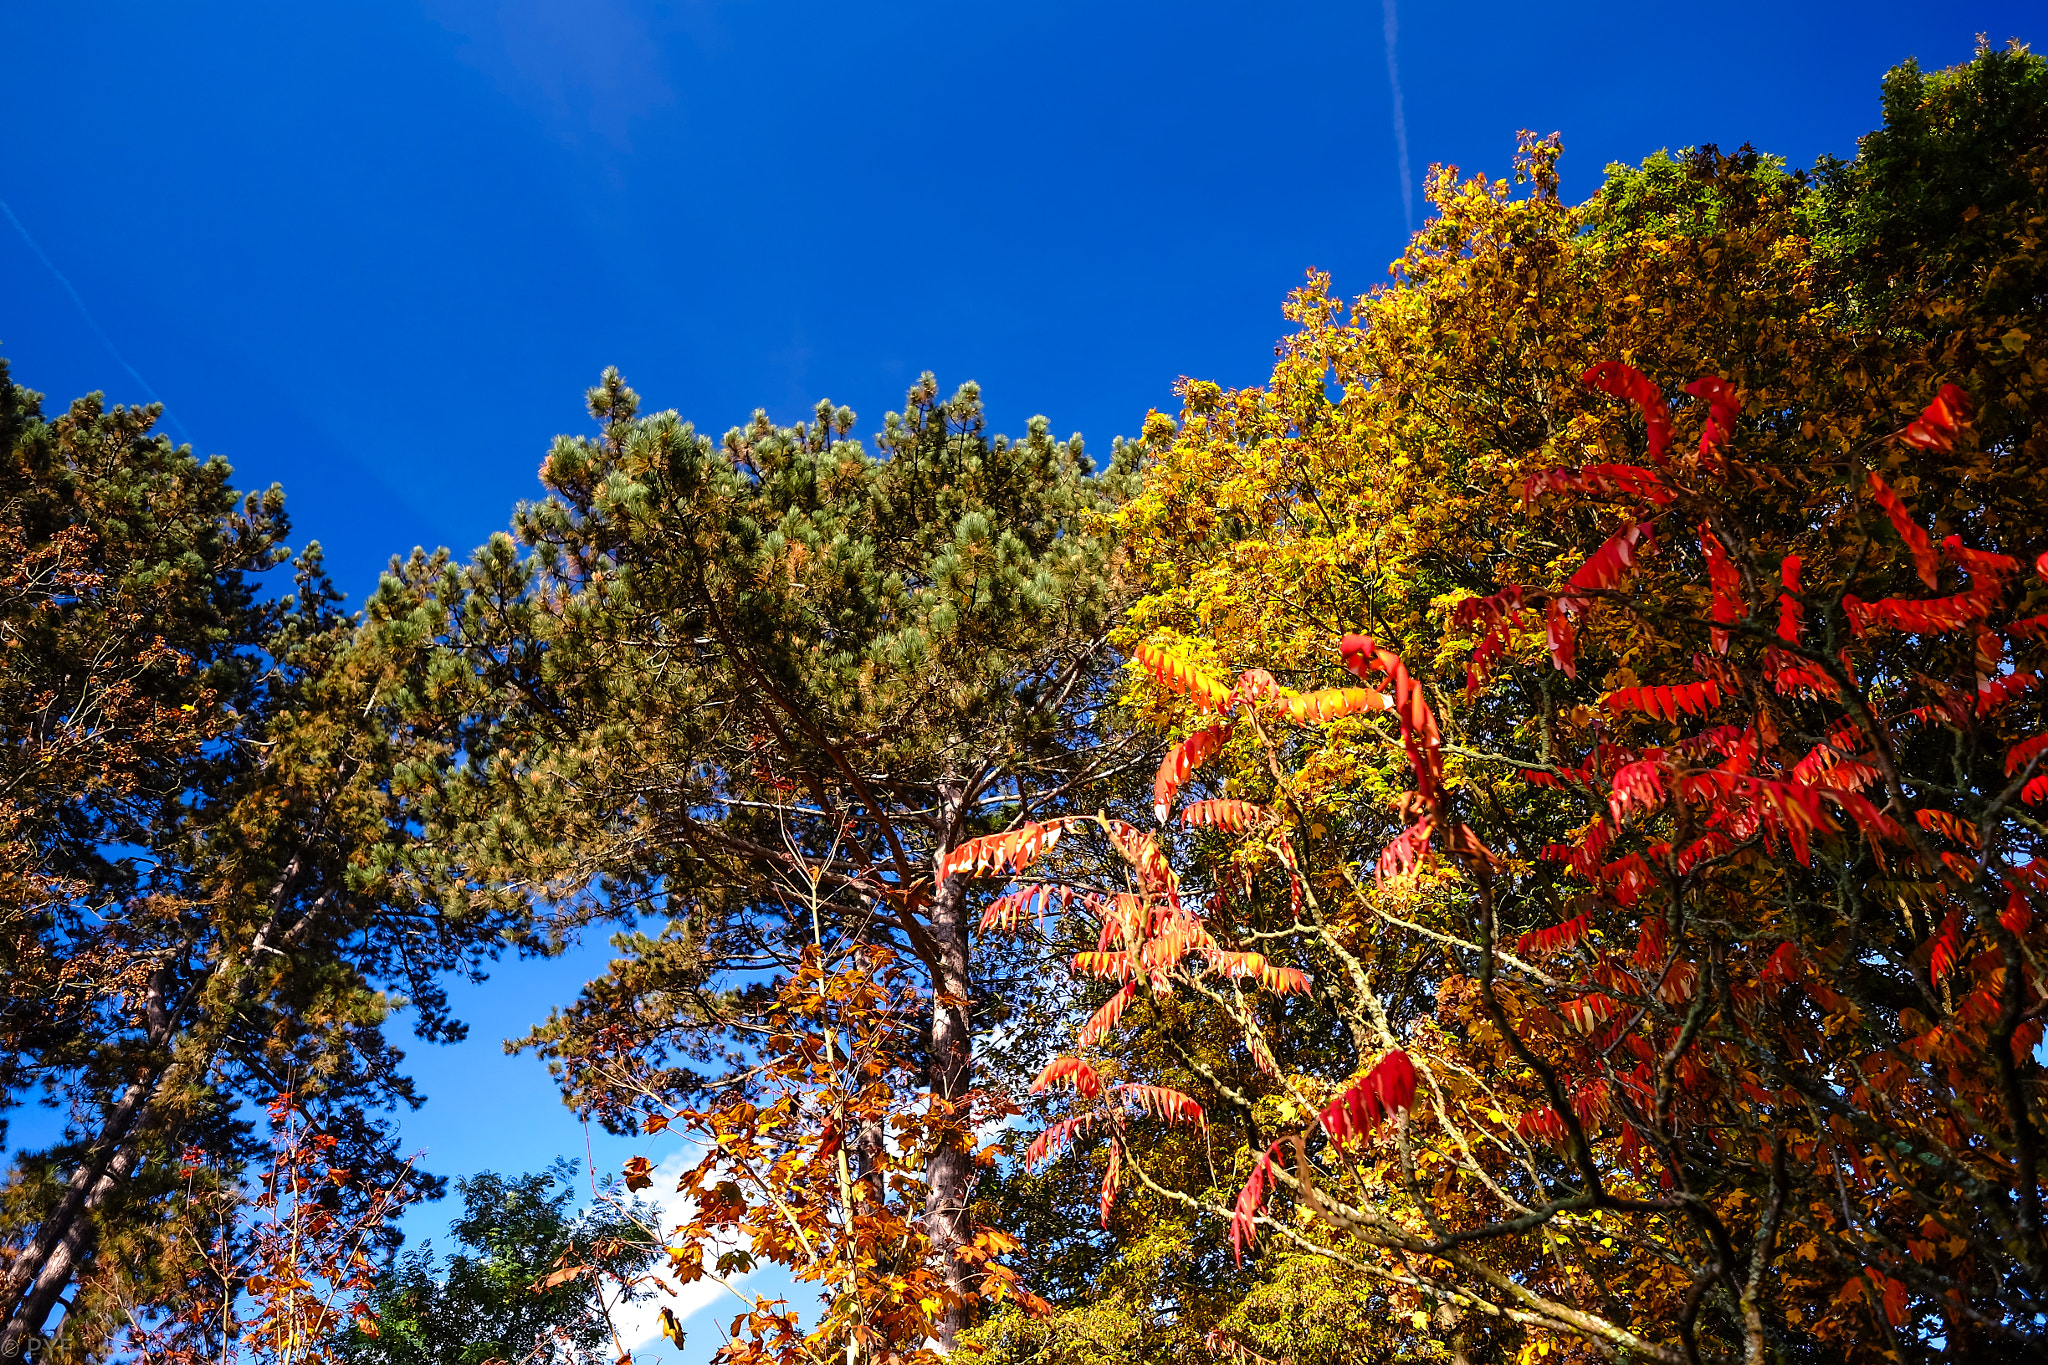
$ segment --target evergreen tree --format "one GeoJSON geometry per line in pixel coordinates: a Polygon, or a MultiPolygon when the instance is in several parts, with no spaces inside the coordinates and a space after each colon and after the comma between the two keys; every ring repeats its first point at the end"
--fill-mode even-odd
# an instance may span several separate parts
{"type": "MultiPolygon", "coordinates": [[[[654,915],[660,927],[619,937],[621,959],[526,1041],[550,1059],[572,1104],[620,1132],[707,1085],[743,1085],[770,985],[812,942],[890,944],[922,974],[928,1006],[920,1073],[952,1116],[926,1152],[927,1228],[963,1301],[974,1279],[958,1252],[968,1239],[974,1035],[1000,1016],[986,964],[977,972],[964,879],[933,880],[938,860],[973,834],[1090,807],[1137,751],[1106,724],[1107,637],[1123,591],[1101,517],[1125,495],[1129,469],[1122,452],[1097,476],[1078,439],[1055,441],[1042,417],[1016,442],[988,433],[975,386],[943,399],[928,374],[885,421],[876,454],[851,437],[854,413],[821,402],[813,422],[778,428],[763,414],[714,443],[672,412],[638,417],[638,397],[610,370],[588,398],[602,435],[557,439],[541,471],[550,493],[462,568],[419,554],[389,577],[371,607],[396,677],[466,728],[433,779],[438,863],[418,869],[440,895],[507,912],[535,897],[604,913],[654,915]]],[[[884,1139],[873,1126],[847,1141],[872,1157],[884,1139]]],[[[966,1320],[964,1304],[947,1315],[946,1338],[966,1320]]]]}
{"type": "Polygon", "coordinates": [[[0,1015],[0,1094],[10,1106],[33,1097],[65,1115],[56,1142],[18,1155],[0,1201],[0,1361],[19,1362],[63,1303],[57,1359],[101,1358],[124,1333],[176,1321],[213,1228],[195,1224],[194,1183],[237,1192],[256,1146],[241,1106],[293,1091],[365,1198],[397,1173],[381,1108],[418,1102],[383,1029],[397,989],[417,1009],[422,1037],[459,1038],[437,977],[476,966],[525,932],[524,916],[455,918],[411,900],[384,869],[400,856],[410,820],[391,774],[422,734],[380,702],[380,680],[364,668],[314,546],[296,560],[296,592],[265,598],[260,575],[291,561],[280,490],[238,498],[224,460],[200,461],[150,431],[158,409],[106,408],[96,394],[45,421],[39,399],[0,372],[0,636],[0,956],[10,987],[0,1015]]]}

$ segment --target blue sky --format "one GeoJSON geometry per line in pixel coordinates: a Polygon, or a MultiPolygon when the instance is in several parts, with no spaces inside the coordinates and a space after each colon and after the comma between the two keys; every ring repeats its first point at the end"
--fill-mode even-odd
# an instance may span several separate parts
{"type": "MultiPolygon", "coordinates": [[[[1284,329],[1279,301],[1314,266],[1352,295],[1383,279],[1410,226],[1395,118],[1406,131],[1408,200],[1433,161],[1504,173],[1518,128],[1564,132],[1566,193],[1583,197],[1608,161],[1705,142],[1755,145],[1804,165],[1875,125],[1880,74],[1909,54],[1934,67],[1967,58],[1976,34],[2048,41],[2039,4],[1400,5],[1391,81],[1385,0],[1346,4],[637,3],[632,0],[358,0],[347,6],[66,2],[9,13],[0,201],[0,347],[18,379],[59,402],[96,387],[117,401],[163,398],[182,436],[233,461],[243,486],[284,483],[300,540],[319,538],[338,581],[360,602],[387,556],[419,544],[469,548],[507,521],[555,432],[583,429],[582,389],[616,363],[647,400],[720,432],[760,407],[791,421],[824,395],[855,407],[869,433],[920,370],[981,382],[999,430],[1041,412],[1101,450],[1170,399],[1176,375],[1256,383],[1284,329]]],[[[430,1105],[406,1126],[437,1171],[524,1170],[585,1145],[535,1061],[498,1053],[603,959],[601,946],[562,962],[510,966],[471,1001],[472,1042],[413,1053],[430,1105]]],[[[597,1143],[599,1165],[615,1170],[624,1145],[597,1143]]]]}

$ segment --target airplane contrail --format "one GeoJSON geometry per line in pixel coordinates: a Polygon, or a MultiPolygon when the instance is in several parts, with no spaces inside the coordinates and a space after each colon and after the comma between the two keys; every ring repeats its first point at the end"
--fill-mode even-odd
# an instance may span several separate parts
{"type": "Polygon", "coordinates": [[[1412,235],[1415,228],[1412,179],[1403,100],[1396,51],[1398,28],[1396,0],[1383,0],[1384,40],[1392,103],[1392,118],[1406,227],[1412,235]]]}
{"type": "Polygon", "coordinates": [[[176,419],[153,388],[122,355],[94,318],[76,289],[69,280],[55,265],[4,201],[0,199],[0,214],[4,214],[30,249],[69,295],[89,329],[114,359],[134,380],[148,398],[163,407],[163,421],[176,431],[185,444],[192,444],[189,434],[176,419]]]}

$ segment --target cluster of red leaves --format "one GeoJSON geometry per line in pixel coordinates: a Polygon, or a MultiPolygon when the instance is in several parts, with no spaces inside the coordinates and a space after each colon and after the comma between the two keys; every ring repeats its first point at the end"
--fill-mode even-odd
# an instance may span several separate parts
{"type": "Polygon", "coordinates": [[[1589,368],[1582,377],[1583,382],[1600,391],[1635,404],[1645,424],[1649,458],[1654,462],[1661,462],[1672,437],[1672,421],[1669,407],[1657,386],[1638,371],[1622,362],[1607,361],[1589,368]]]}
{"type": "Polygon", "coordinates": [[[1727,443],[1733,433],[1734,422],[1741,409],[1740,398],[1731,386],[1718,376],[1703,376],[1685,387],[1686,393],[1708,404],[1708,414],[1703,424],[1699,447],[1702,466],[1710,469],[1714,467],[1715,452],[1727,443]]]}
{"type": "Polygon", "coordinates": [[[1020,875],[1040,856],[1053,848],[1071,820],[1057,819],[1051,821],[1028,823],[1002,833],[968,840],[950,850],[941,860],[936,873],[940,883],[957,873],[976,876],[998,873],[1020,875]]]}
{"type": "MultiPolygon", "coordinates": [[[[1561,1087],[1551,1102],[1522,1113],[1515,1130],[1528,1141],[1582,1145],[1618,1128],[1624,1169],[1671,1150],[1672,1130],[1652,1116],[1661,1103],[1674,1125],[1706,1124],[1739,1099],[1745,1125],[1799,1130],[1800,1097],[1755,1077],[1745,1051],[1765,1035],[1799,1064],[1828,1065],[1835,1047],[1807,1018],[1853,1019],[1859,1010],[1831,982],[1842,967],[1791,942],[1725,951],[1716,968],[1730,1003],[1725,1040],[1682,1038],[1677,1023],[1655,1024],[1660,1009],[1696,999],[1706,974],[1693,946],[1664,940],[1662,900],[1641,919],[1638,951],[1619,959],[1588,938],[1596,923],[1633,907],[1654,888],[1741,864],[1750,845],[1810,867],[1823,839],[1852,861],[1859,846],[1882,868],[1902,865],[1932,884],[1939,922],[1912,956],[1933,1007],[1902,1010],[1903,1048],[1869,1042],[1844,1097],[1858,1120],[1831,1119],[1806,1137],[1788,1137],[1781,1158],[1878,1200],[1900,1198],[1886,1175],[1885,1123],[1928,1124],[1933,1144],[1962,1142],[1956,1121],[1913,1111],[1910,1094],[1969,1111],[1971,1123],[2024,1145],[2031,1080],[1995,1081],[2002,1068],[2032,1068],[2048,994],[2030,938],[2038,918],[2031,902],[2048,884],[2032,860],[2013,861],[2017,832],[2001,803],[2048,800],[2048,733],[2009,740],[1995,718],[2039,688],[2039,673],[2005,665],[2014,641],[2041,636],[2040,617],[2003,620],[2020,562],[1949,535],[1938,547],[1887,483],[1873,472],[1864,481],[1926,589],[1939,593],[1944,562],[1967,578],[1964,590],[1923,598],[1861,599],[1844,584],[1810,585],[1799,553],[1782,557],[1774,622],[1759,621],[1734,558],[1703,517],[1698,530],[1711,593],[1710,657],[1725,657],[1738,630],[1758,645],[1746,663],[1695,663],[1708,680],[1680,686],[1619,688],[1605,699],[1608,713],[1704,726],[1677,743],[1635,750],[1602,741],[1581,765],[1529,774],[1538,786],[1593,799],[1597,814],[1577,841],[1544,850],[1591,885],[1593,912],[1520,936],[1517,952],[1553,955],[1574,944],[1590,945],[1550,1003],[1526,1016],[1537,1034],[1549,1018],[1561,1087]],[[1906,725],[1944,728],[2015,784],[1958,793],[1952,768],[1926,790],[1966,804],[1915,809],[1906,828],[1902,792],[1922,779],[1897,769],[1906,725]],[[1858,660],[1881,628],[1919,636],[1921,653],[1959,638],[1974,688],[1909,675],[1933,700],[1910,706],[1862,690],[1860,672],[1899,674],[1898,656],[1858,660]],[[1795,759],[1782,755],[1781,714],[1744,696],[1743,669],[1770,694],[1832,709],[1823,738],[1795,759]],[[1819,616],[1848,628],[1853,647],[1822,656],[1809,643],[1819,616]],[[1653,820],[1689,832],[1678,847],[1648,834],[1653,820]],[[1997,850],[1973,807],[1997,820],[1997,850]],[[1655,1074],[1676,1059],[1670,1083],[1655,1074]]],[[[1711,495],[1662,477],[1633,491],[1645,519],[1608,541],[1550,597],[1552,663],[1572,673],[1574,604],[1597,587],[1631,610],[1624,575],[1648,541],[1648,519],[1664,509],[1713,511],[1711,495]]],[[[1892,1327],[1925,1310],[1960,1318],[1928,1251],[1917,1240],[1909,1256],[1839,1245],[1837,1255],[1880,1259],[1854,1268],[1839,1301],[1871,1304],[1892,1327]]],[[[1968,422],[1969,401],[1950,385],[1898,437],[1908,446],[1949,451],[1968,422]]],[[[1664,448],[1665,408],[1639,373],[1614,363],[1588,372],[1588,383],[1636,403],[1650,425],[1653,456],[1664,448]]],[[[1709,376],[1686,390],[1711,405],[1700,454],[1726,453],[1738,407],[1727,384],[1709,376]]],[[[1462,605],[1456,624],[1499,623],[1542,590],[1514,584],[1462,605]]],[[[1534,475],[1526,487],[1614,495],[1570,470],[1534,475]]],[[[1472,651],[1475,681],[1499,664],[1499,641],[1483,638],[1472,651]]],[[[1959,1158],[1954,1180],[1997,1180],[1959,1158]]],[[[1656,1180],[1669,1191],[1675,1172],[1667,1158],[1656,1180]]]]}

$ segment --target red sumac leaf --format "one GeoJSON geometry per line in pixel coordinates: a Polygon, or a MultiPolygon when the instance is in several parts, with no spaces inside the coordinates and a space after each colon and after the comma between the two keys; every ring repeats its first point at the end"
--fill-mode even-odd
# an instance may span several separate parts
{"type": "Polygon", "coordinates": [[[1604,703],[1616,715],[1632,710],[1674,721],[1687,714],[1703,715],[1721,704],[1721,690],[1713,680],[1695,683],[1671,686],[1642,686],[1622,688],[1608,695],[1604,703]]]}
{"type": "Polygon", "coordinates": [[[1184,808],[1181,818],[1183,824],[1192,827],[1211,827],[1234,833],[1242,833],[1262,823],[1270,815],[1266,808],[1245,801],[1233,799],[1217,799],[1195,802],[1184,808]]]}
{"type": "Polygon", "coordinates": [[[1063,1119],[1049,1126],[1036,1137],[1026,1150],[1025,1161],[1027,1169],[1035,1169],[1057,1157],[1069,1145],[1092,1126],[1097,1114],[1091,1111],[1063,1119]]]}
{"type": "Polygon", "coordinates": [[[1608,394],[1634,404],[1642,415],[1645,425],[1649,458],[1660,463],[1671,438],[1672,426],[1670,411],[1656,385],[1634,368],[1618,361],[1605,361],[1590,368],[1581,375],[1581,382],[1608,394]]]}
{"type": "Polygon", "coordinates": [[[1600,1025],[1614,1018],[1621,1010],[1619,1003],[1610,996],[1596,992],[1563,1002],[1558,1011],[1570,1026],[1583,1034],[1590,1034],[1600,1025]]]}
{"type": "Polygon", "coordinates": [[[1867,475],[1867,483],[1872,495],[1912,554],[1919,577],[1931,589],[1938,587],[1938,560],[1926,532],[1917,524],[1897,496],[1876,472],[1867,475]]]}
{"type": "Polygon", "coordinates": [[[1961,948],[1962,930],[1960,914],[1952,910],[1931,942],[1929,964],[1930,977],[1938,985],[1957,964],[1961,948]]]}
{"type": "Polygon", "coordinates": [[[1289,718],[1299,723],[1321,722],[1352,714],[1389,709],[1390,702],[1384,695],[1373,689],[1361,688],[1334,688],[1283,697],[1282,709],[1289,718]]]}
{"type": "Polygon", "coordinates": [[[1153,1085],[1119,1084],[1113,1089],[1128,1102],[1144,1112],[1167,1121],[1200,1124],[1204,1123],[1204,1113],[1199,1103],[1183,1093],[1167,1087],[1153,1085]]]}
{"type": "Polygon", "coordinates": [[[1073,893],[1070,887],[1047,884],[1025,886],[997,898],[985,908],[978,927],[983,932],[994,930],[1013,931],[1021,927],[1026,918],[1042,919],[1056,900],[1063,906],[1069,902],[1073,893]]]}
{"type": "Polygon", "coordinates": [[[1130,981],[1137,973],[1137,963],[1132,953],[1125,951],[1107,952],[1078,952],[1072,960],[1072,969],[1076,974],[1121,981],[1130,981]]]}
{"type": "Polygon", "coordinates": [[[2013,673],[1994,678],[1979,686],[1976,703],[1976,712],[1980,717],[2000,708],[2010,701],[2035,689],[2041,682],[2040,675],[2035,673],[2013,673]]]}
{"type": "Polygon", "coordinates": [[[1432,828],[1432,820],[1426,816],[1395,837],[1381,854],[1376,867],[1376,878],[1381,881],[1397,880],[1412,874],[1428,851],[1432,828]]]}
{"type": "Polygon", "coordinates": [[[1102,1084],[1099,1076],[1090,1065],[1078,1058],[1067,1056],[1056,1058],[1043,1069],[1031,1086],[1031,1093],[1041,1093],[1060,1083],[1071,1084],[1076,1092],[1086,1098],[1095,1098],[1102,1093],[1102,1084]]]}
{"type": "Polygon", "coordinates": [[[1554,926],[1525,933],[1518,938],[1515,952],[1523,955],[1556,953],[1583,938],[1590,929],[1590,915],[1583,913],[1554,926]]]}
{"type": "Polygon", "coordinates": [[[1154,813],[1160,824],[1166,822],[1174,794],[1193,771],[1222,748],[1230,736],[1231,728],[1225,724],[1197,731],[1169,750],[1162,760],[1155,779],[1154,813]]]}
{"type": "Polygon", "coordinates": [[[1718,376],[1706,375],[1696,379],[1685,387],[1685,392],[1706,402],[1710,408],[1700,436],[1699,453],[1703,461],[1711,461],[1717,448],[1725,444],[1732,434],[1734,421],[1741,409],[1741,402],[1734,389],[1718,376]]]}
{"type": "Polygon", "coordinates": [[[1138,986],[1136,981],[1130,981],[1110,997],[1082,1026],[1077,1034],[1078,1042],[1084,1047],[1093,1045],[1118,1023],[1122,1014],[1135,998],[1138,986]]]}
{"type": "Polygon", "coordinates": [[[1280,1141],[1276,1141],[1256,1160],[1251,1174],[1235,1201],[1230,1224],[1230,1235],[1235,1260],[1241,1264],[1243,1252],[1253,1246],[1256,1236],[1256,1219],[1263,1210],[1271,1183],[1277,1183],[1274,1174],[1285,1166],[1280,1141]]]}
{"type": "Polygon", "coordinates": [[[1107,1230],[1119,1182],[1122,1152],[1122,1143],[1112,1140],[1110,1144],[1107,1166],[1099,1200],[1100,1226],[1107,1230]]]}
{"type": "Polygon", "coordinates": [[[971,839],[949,851],[938,867],[937,880],[941,884],[957,872],[972,876],[1021,874],[1037,857],[1054,847],[1067,821],[1062,819],[1024,825],[1008,832],[971,839]]]}
{"type": "Polygon", "coordinates": [[[1556,468],[1532,475],[1524,481],[1522,500],[1525,514],[1529,511],[1536,496],[1543,492],[1572,490],[1584,492],[1606,499],[1622,496],[1643,499],[1660,506],[1669,503],[1676,496],[1656,471],[1639,466],[1620,464],[1598,464],[1575,468],[1556,468]]]}
{"type": "Polygon", "coordinates": [[[1922,448],[1943,451],[1952,450],[1955,436],[1968,422],[1972,406],[1967,394],[1955,384],[1943,384],[1936,398],[1923,409],[1918,419],[1908,425],[1899,437],[1906,444],[1922,448]]]}
{"type": "Polygon", "coordinates": [[[2048,750],[2048,732],[2016,743],[2007,753],[2004,764],[2004,771],[2009,776],[2019,771],[2048,750]]]}
{"type": "Polygon", "coordinates": [[[1386,1117],[1412,1106],[1417,1078],[1412,1061],[1404,1051],[1394,1050],[1382,1057],[1369,1072],[1344,1090],[1322,1110],[1317,1119],[1333,1142],[1363,1139],[1386,1117]]]}
{"type": "Polygon", "coordinates": [[[1941,834],[1960,844],[1973,848],[1980,847],[1978,831],[1970,821],[1944,811],[1925,809],[1914,812],[1916,820],[1924,829],[1941,834]]]}

